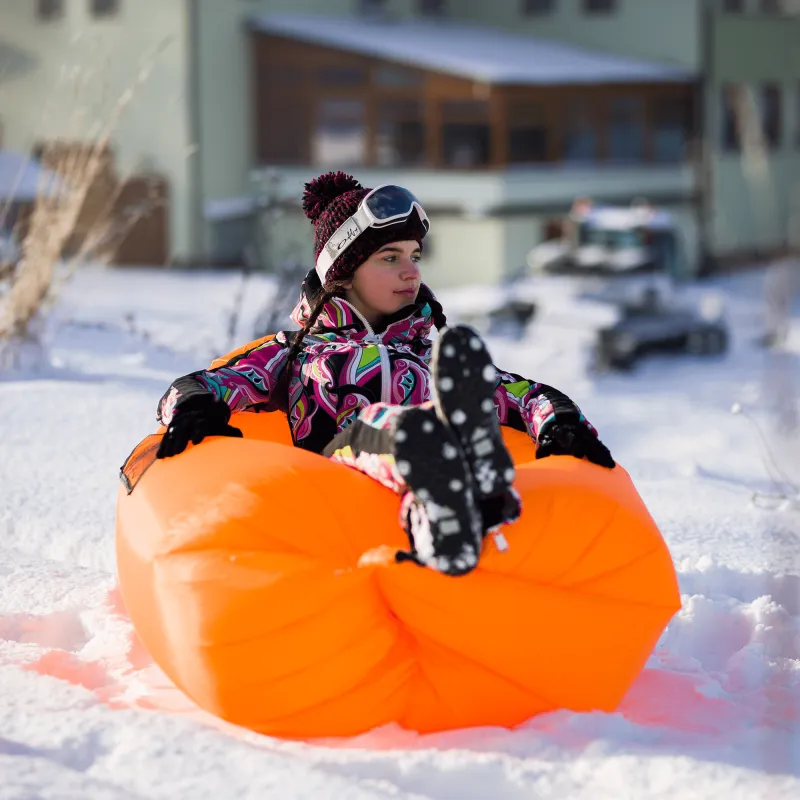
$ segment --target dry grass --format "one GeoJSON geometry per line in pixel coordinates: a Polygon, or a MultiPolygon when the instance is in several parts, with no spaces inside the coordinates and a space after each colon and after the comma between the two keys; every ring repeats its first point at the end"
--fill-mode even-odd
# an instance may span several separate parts
{"type": "MultiPolygon", "coordinates": [[[[32,209],[24,224],[25,231],[18,263],[5,269],[0,276],[0,368],[14,363],[13,352],[17,343],[33,340],[39,335],[42,319],[78,266],[90,258],[95,261],[107,261],[137,221],[151,210],[156,201],[140,203],[133,209],[119,209],[117,202],[126,185],[126,179],[115,180],[113,191],[93,210],[87,207],[87,198],[108,170],[112,138],[126,109],[134,98],[136,88],[149,78],[157,57],[167,44],[166,39],[153,52],[130,86],[122,93],[102,124],[94,123],[87,132],[76,137],[50,139],[45,143],[40,160],[45,169],[32,209]],[[78,246],[71,248],[79,227],[78,246]]],[[[90,92],[92,73],[82,70],[70,70],[74,93],[79,96],[90,92]]],[[[78,110],[73,121],[84,127],[86,115],[78,110]]],[[[0,223],[8,210],[8,206],[0,209],[0,223]]],[[[76,108],[89,107],[88,103],[76,103],[76,108]]]]}
{"type": "MultiPolygon", "coordinates": [[[[56,180],[43,180],[29,220],[27,233],[21,245],[21,258],[13,273],[9,288],[0,311],[0,339],[25,338],[29,331],[31,322],[49,298],[54,282],[56,265],[60,262],[65,244],[72,234],[89,190],[98,176],[101,163],[99,143],[83,153],[73,151],[61,163],[55,162],[56,180]]],[[[46,153],[44,161],[52,164],[46,153]]]]}

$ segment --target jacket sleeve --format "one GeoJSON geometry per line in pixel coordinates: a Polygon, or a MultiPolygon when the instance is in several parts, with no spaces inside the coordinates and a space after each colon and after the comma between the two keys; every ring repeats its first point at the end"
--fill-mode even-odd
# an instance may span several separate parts
{"type": "Polygon", "coordinates": [[[156,419],[163,425],[169,425],[176,411],[192,395],[211,393],[224,402],[234,411],[268,402],[286,362],[288,351],[286,342],[273,337],[253,348],[240,353],[223,365],[212,369],[202,370],[181,377],[174,381],[159,402],[156,419]]]}
{"type": "Polygon", "coordinates": [[[516,374],[498,370],[494,400],[500,423],[527,433],[537,443],[542,432],[555,421],[572,422],[579,422],[585,425],[593,434],[597,435],[597,431],[585,417],[577,405],[565,394],[550,386],[526,379],[516,374]]]}

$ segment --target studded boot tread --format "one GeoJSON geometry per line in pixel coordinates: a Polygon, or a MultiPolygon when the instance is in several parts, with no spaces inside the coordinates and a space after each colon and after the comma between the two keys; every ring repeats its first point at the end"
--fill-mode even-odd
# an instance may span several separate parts
{"type": "Polygon", "coordinates": [[[433,409],[409,408],[398,417],[394,433],[395,464],[414,498],[408,516],[408,529],[417,562],[449,575],[462,575],[477,566],[482,544],[482,518],[475,501],[474,484],[455,437],[437,417],[433,409]]]}
{"type": "Polygon", "coordinates": [[[510,488],[515,476],[514,464],[503,440],[493,399],[496,383],[496,371],[489,353],[479,334],[468,326],[459,325],[445,329],[434,345],[432,368],[434,385],[436,389],[435,404],[437,415],[455,434],[471,468],[479,501],[504,495],[510,488]]]}

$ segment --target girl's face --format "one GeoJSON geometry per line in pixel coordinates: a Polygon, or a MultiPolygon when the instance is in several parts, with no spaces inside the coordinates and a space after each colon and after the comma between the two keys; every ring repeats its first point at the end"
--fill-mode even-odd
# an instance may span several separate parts
{"type": "Polygon", "coordinates": [[[360,312],[371,325],[375,325],[385,316],[390,315],[415,301],[420,286],[421,276],[419,265],[421,254],[417,241],[409,240],[389,243],[378,250],[357,268],[352,278],[345,286],[345,299],[360,312]]]}

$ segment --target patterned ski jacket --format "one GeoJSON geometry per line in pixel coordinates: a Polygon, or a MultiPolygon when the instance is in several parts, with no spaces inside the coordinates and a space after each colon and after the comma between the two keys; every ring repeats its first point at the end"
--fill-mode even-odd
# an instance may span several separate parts
{"type": "MultiPolygon", "coordinates": [[[[415,303],[404,308],[388,319],[383,331],[377,332],[345,299],[333,298],[325,305],[313,328],[304,338],[302,351],[294,361],[288,387],[288,418],[295,446],[320,453],[335,435],[353,422],[361,410],[376,402],[413,406],[431,399],[430,363],[432,344],[429,336],[433,323],[435,297],[423,284],[415,303]]],[[[248,408],[266,408],[284,366],[295,332],[281,332],[238,354],[222,366],[195,372],[176,380],[160,401],[157,415],[160,423],[168,426],[185,399],[200,392],[212,392],[236,411],[248,408]]],[[[494,399],[500,423],[527,432],[536,442],[541,432],[557,418],[582,422],[595,431],[569,397],[550,387],[498,369],[494,399]]],[[[302,326],[310,311],[305,293],[291,315],[294,322],[302,326]]]]}

